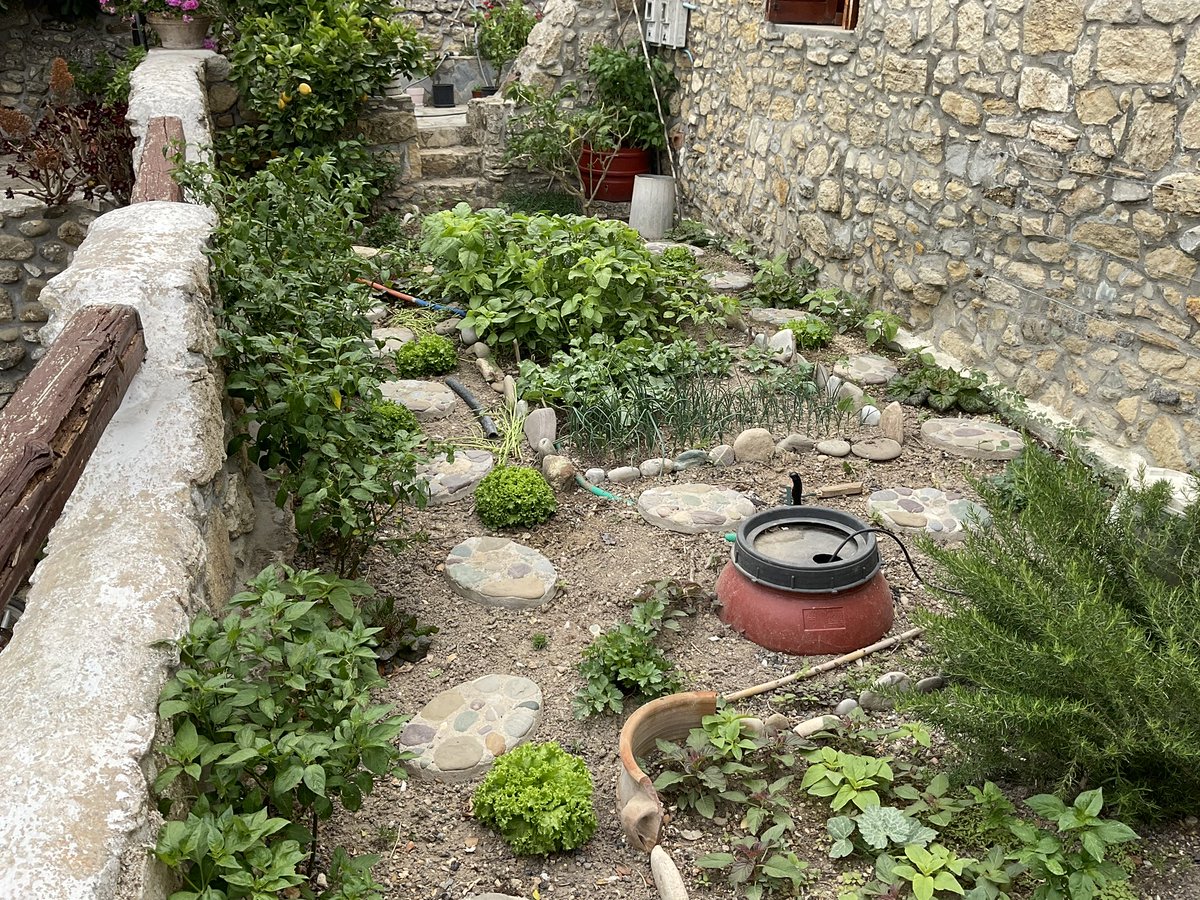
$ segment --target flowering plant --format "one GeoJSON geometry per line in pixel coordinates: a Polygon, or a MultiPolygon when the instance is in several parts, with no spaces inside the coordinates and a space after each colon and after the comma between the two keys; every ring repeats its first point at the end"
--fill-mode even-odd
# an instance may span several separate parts
{"type": "Polygon", "coordinates": [[[541,17],[541,13],[532,11],[520,0],[510,0],[506,3],[501,0],[486,0],[472,13],[472,22],[476,28],[476,44],[479,54],[497,70],[516,57],[526,43],[528,36],[534,25],[541,17]]]}
{"type": "Polygon", "coordinates": [[[208,0],[101,0],[100,7],[105,14],[119,14],[125,16],[132,16],[136,14],[155,14],[180,18],[184,21],[190,21],[194,18],[213,15],[215,11],[208,0]]]}

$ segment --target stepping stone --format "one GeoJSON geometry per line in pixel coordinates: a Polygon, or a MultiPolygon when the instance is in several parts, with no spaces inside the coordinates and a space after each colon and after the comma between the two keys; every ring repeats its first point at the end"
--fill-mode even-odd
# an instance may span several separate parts
{"type": "Polygon", "coordinates": [[[399,737],[400,748],[419,754],[405,763],[406,769],[421,779],[456,783],[470,780],[487,771],[496,757],[514,748],[532,735],[540,720],[542,707],[542,692],[538,685],[529,679],[517,676],[489,674],[444,691],[432,699],[405,727],[399,737]]]}
{"type": "Polygon", "coordinates": [[[705,280],[715,292],[735,293],[747,290],[754,282],[750,275],[738,272],[726,271],[708,273],[703,276],[705,280]]]}
{"type": "Polygon", "coordinates": [[[405,327],[372,329],[372,337],[373,341],[383,341],[383,347],[373,346],[372,354],[376,356],[382,356],[395,353],[405,344],[415,340],[415,335],[413,331],[405,327]]]}
{"type": "Polygon", "coordinates": [[[1006,460],[1015,458],[1024,448],[1023,439],[1019,433],[1005,426],[984,420],[956,418],[934,418],[922,423],[921,436],[926,443],[955,455],[977,459],[1006,460]]]}
{"type": "Polygon", "coordinates": [[[434,421],[449,416],[453,409],[455,401],[455,395],[451,389],[439,382],[416,380],[394,380],[380,384],[380,390],[385,398],[405,406],[421,421],[434,421]]]}
{"type": "Polygon", "coordinates": [[[479,482],[494,466],[494,457],[492,453],[481,450],[455,450],[453,462],[448,461],[448,454],[439,454],[417,468],[417,477],[427,483],[429,491],[429,507],[448,504],[472,495],[479,482]]]}
{"type": "Polygon", "coordinates": [[[920,488],[897,487],[874,492],[868,497],[867,508],[869,517],[881,519],[885,526],[908,532],[923,532],[933,538],[944,541],[962,541],[968,528],[976,522],[983,523],[990,521],[990,517],[982,505],[967,498],[959,492],[945,491],[930,487],[920,488]]]}
{"type": "Polygon", "coordinates": [[[556,593],[557,573],[550,561],[536,550],[504,538],[486,536],[467,539],[452,549],[446,560],[445,571],[455,593],[481,606],[520,609],[538,607],[549,601],[556,593]]]}
{"type": "Polygon", "coordinates": [[[857,457],[877,462],[884,462],[893,460],[900,456],[902,451],[901,445],[892,439],[880,437],[856,441],[851,448],[851,452],[857,457]]]}
{"type": "Polygon", "coordinates": [[[848,441],[837,439],[825,440],[817,442],[814,448],[818,454],[839,458],[848,456],[851,451],[851,446],[848,441]]]}
{"type": "Polygon", "coordinates": [[[873,354],[864,354],[851,357],[847,360],[836,364],[833,371],[837,376],[860,385],[885,385],[899,376],[899,371],[891,361],[884,357],[873,354]]]}
{"type": "Polygon", "coordinates": [[[667,530],[687,534],[728,531],[743,519],[755,512],[756,508],[752,502],[739,492],[704,484],[686,484],[651,488],[641,493],[637,504],[639,512],[648,523],[667,530]]]}
{"type": "Polygon", "coordinates": [[[753,323],[763,326],[769,326],[775,329],[781,328],[791,321],[802,321],[811,317],[807,313],[792,309],[766,308],[758,308],[746,311],[745,315],[753,323]]]}
{"type": "Polygon", "coordinates": [[[685,248],[696,258],[702,257],[706,253],[703,249],[689,244],[666,241],[647,241],[645,244],[646,249],[653,255],[659,255],[668,249],[679,248],[685,248]]]}

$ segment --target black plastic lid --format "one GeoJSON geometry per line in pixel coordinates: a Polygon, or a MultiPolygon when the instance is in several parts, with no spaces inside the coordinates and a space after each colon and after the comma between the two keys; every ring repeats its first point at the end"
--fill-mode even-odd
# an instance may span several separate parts
{"type": "Polygon", "coordinates": [[[761,511],[743,520],[738,528],[732,551],[732,560],[739,571],[753,582],[800,593],[837,593],[852,589],[870,580],[880,570],[880,559],[875,535],[869,531],[854,535],[872,526],[845,512],[818,507],[784,506],[761,511]],[[767,545],[774,535],[782,535],[794,530],[798,533],[790,558],[772,554],[767,545]]]}

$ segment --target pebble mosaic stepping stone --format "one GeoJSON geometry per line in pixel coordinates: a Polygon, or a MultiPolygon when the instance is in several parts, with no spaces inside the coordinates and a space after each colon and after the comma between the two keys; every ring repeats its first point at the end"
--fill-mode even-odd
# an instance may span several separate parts
{"type": "Polygon", "coordinates": [[[640,514],[650,524],[672,531],[687,534],[727,531],[743,519],[755,512],[755,505],[739,492],[704,484],[686,484],[651,488],[641,493],[637,504],[640,514]]]}
{"type": "Polygon", "coordinates": [[[719,292],[735,293],[748,289],[753,283],[752,277],[747,274],[729,271],[710,272],[703,276],[713,290],[719,292]]]}
{"type": "Polygon", "coordinates": [[[1018,432],[999,424],[983,420],[956,418],[935,418],[922,423],[921,436],[926,443],[955,455],[979,459],[1006,460],[1015,458],[1024,448],[1023,439],[1018,432]]]}
{"type": "Polygon", "coordinates": [[[456,783],[469,780],[487,771],[497,756],[512,749],[531,736],[540,721],[542,706],[542,692],[537,684],[525,677],[489,674],[444,691],[436,696],[405,726],[399,737],[400,749],[414,751],[419,756],[404,763],[407,769],[421,779],[456,783]]]}
{"type": "Polygon", "coordinates": [[[452,390],[439,382],[415,380],[395,380],[382,383],[379,388],[385,398],[404,405],[421,421],[433,421],[447,417],[452,412],[455,401],[455,395],[452,390]]]}
{"type": "Polygon", "coordinates": [[[750,321],[761,326],[770,326],[777,329],[792,321],[802,321],[811,317],[806,313],[791,309],[766,308],[750,309],[745,314],[750,321]]]}
{"type": "Polygon", "coordinates": [[[453,462],[448,461],[447,454],[439,454],[417,468],[418,477],[429,485],[429,506],[437,506],[454,502],[473,494],[477,485],[494,466],[494,454],[481,450],[455,450],[453,462]]]}
{"type": "Polygon", "coordinates": [[[882,462],[893,460],[901,455],[902,449],[900,444],[892,439],[880,437],[856,441],[851,448],[851,452],[857,457],[871,461],[882,462]]]}
{"type": "Polygon", "coordinates": [[[486,536],[470,538],[454,547],[446,559],[445,572],[455,593],[481,606],[520,609],[537,607],[549,601],[556,592],[557,572],[549,560],[536,550],[504,538],[486,536]]]}
{"type": "Polygon", "coordinates": [[[391,328],[380,328],[372,330],[372,337],[374,341],[383,341],[382,348],[376,345],[372,346],[372,353],[377,356],[392,354],[399,350],[404,344],[415,340],[415,335],[413,331],[405,327],[395,327],[391,328]]]}
{"type": "Polygon", "coordinates": [[[878,516],[886,526],[909,532],[923,532],[938,540],[951,541],[961,540],[965,535],[965,531],[976,522],[985,523],[991,519],[983,506],[957,492],[940,490],[932,487],[918,488],[898,487],[874,492],[868,497],[867,508],[869,516],[878,516]]]}
{"type": "Polygon", "coordinates": [[[698,247],[684,243],[665,241],[647,241],[645,245],[646,249],[653,255],[659,255],[668,249],[679,248],[684,248],[691,252],[694,257],[698,258],[705,255],[705,251],[698,247]]]}
{"type": "Polygon", "coordinates": [[[899,376],[899,371],[893,363],[884,357],[873,354],[864,354],[851,357],[847,360],[836,364],[833,371],[837,376],[860,385],[885,385],[899,376]]]}

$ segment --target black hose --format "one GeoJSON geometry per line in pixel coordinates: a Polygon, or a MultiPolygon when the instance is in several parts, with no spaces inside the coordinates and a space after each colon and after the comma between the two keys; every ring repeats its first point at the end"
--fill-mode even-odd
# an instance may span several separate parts
{"type": "Polygon", "coordinates": [[[845,545],[858,536],[865,533],[872,533],[885,535],[891,537],[899,546],[907,563],[918,581],[927,588],[943,593],[956,596],[966,596],[964,593],[952,590],[927,582],[920,574],[916,568],[907,548],[897,535],[886,529],[875,527],[868,527],[849,534],[830,555],[830,561],[837,560],[841,550],[845,545]]]}
{"type": "Polygon", "coordinates": [[[499,432],[493,420],[485,412],[482,406],[466,387],[453,377],[448,377],[446,381],[447,386],[451,388],[468,406],[477,418],[486,438],[492,440],[499,439],[499,432]]]}

